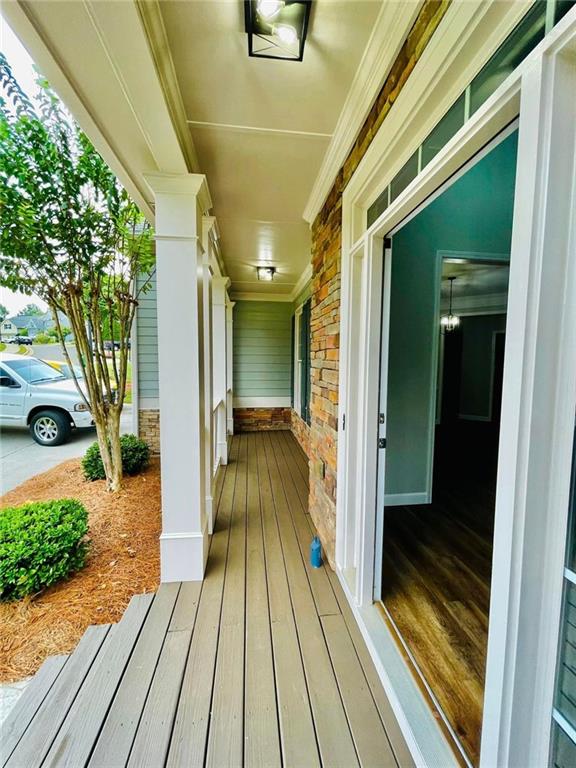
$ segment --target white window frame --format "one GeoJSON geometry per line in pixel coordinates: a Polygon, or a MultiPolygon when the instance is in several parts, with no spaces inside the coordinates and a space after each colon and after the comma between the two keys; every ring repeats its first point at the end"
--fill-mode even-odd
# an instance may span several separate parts
{"type": "Polygon", "coordinates": [[[572,9],[369,229],[364,231],[368,207],[516,23],[511,14],[523,4],[464,3],[451,5],[436,50],[432,41],[344,192],[342,241],[340,415],[346,415],[346,431],[339,431],[336,567],[411,751],[419,765],[452,765],[455,761],[378,611],[373,604],[380,332],[383,238],[519,114],[519,140],[509,297],[489,637],[480,767],[547,765],[560,615],[576,389],[576,185],[568,158],[576,145],[576,9],[572,9]],[[455,67],[465,47],[480,51],[450,79],[448,67],[455,67]],[[474,46],[471,41],[481,27],[484,37],[474,46]],[[490,33],[482,25],[491,17],[490,33]]]}
{"type": "Polygon", "coordinates": [[[294,318],[294,344],[293,354],[294,356],[293,363],[294,373],[293,386],[294,398],[293,409],[301,418],[301,377],[302,361],[300,339],[300,328],[304,302],[296,308],[294,318]]]}

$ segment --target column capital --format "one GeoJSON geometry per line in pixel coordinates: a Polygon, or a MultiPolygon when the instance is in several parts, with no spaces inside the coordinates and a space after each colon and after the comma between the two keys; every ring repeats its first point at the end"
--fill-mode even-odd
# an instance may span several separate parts
{"type": "Polygon", "coordinates": [[[154,195],[155,199],[159,196],[166,195],[179,195],[195,197],[202,213],[206,214],[212,209],[212,202],[205,175],[201,174],[179,174],[159,172],[152,172],[144,175],[145,180],[154,195]]]}

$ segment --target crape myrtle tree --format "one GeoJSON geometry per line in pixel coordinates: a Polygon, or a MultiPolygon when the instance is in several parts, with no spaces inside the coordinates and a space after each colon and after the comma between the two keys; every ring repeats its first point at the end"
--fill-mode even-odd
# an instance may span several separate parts
{"type": "Polygon", "coordinates": [[[152,232],[146,220],[44,79],[38,78],[39,91],[33,102],[16,82],[6,58],[0,53],[0,284],[17,291],[40,296],[50,307],[66,361],[72,363],[60,323],[59,310],[69,319],[83,375],[81,383],[73,376],[84,405],[93,415],[109,491],[117,491],[121,485],[120,416],[125,395],[129,358],[129,339],[139,293],[137,277],[149,275],[153,268],[152,232]]]}

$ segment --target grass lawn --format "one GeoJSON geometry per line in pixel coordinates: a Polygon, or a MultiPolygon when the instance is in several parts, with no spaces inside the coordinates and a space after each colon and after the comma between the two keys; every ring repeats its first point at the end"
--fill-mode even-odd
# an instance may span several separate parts
{"type": "Polygon", "coordinates": [[[5,351],[6,347],[6,344],[4,342],[0,342],[0,352],[1,352],[5,351]]]}

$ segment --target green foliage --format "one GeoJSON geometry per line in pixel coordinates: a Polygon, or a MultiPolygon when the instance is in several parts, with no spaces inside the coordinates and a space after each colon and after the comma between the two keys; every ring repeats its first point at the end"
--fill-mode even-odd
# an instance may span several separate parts
{"type": "MultiPolygon", "coordinates": [[[[133,434],[120,436],[120,444],[122,459],[122,466],[124,474],[133,475],[140,473],[148,466],[150,458],[150,452],[148,444],[133,434]]],[[[87,450],[82,460],[82,466],[86,479],[92,481],[105,479],[105,473],[98,443],[94,442],[87,450]]]]}
{"type": "Polygon", "coordinates": [[[44,314],[43,310],[36,304],[30,303],[18,314],[26,316],[39,316],[44,314]]]}
{"type": "Polygon", "coordinates": [[[151,286],[146,277],[154,269],[153,236],[151,228],[132,200],[45,80],[38,79],[39,90],[33,103],[19,86],[4,55],[0,52],[0,285],[45,300],[57,323],[64,314],[71,325],[87,391],[78,392],[92,412],[104,455],[104,465],[110,490],[117,490],[121,483],[121,469],[113,457],[118,455],[119,417],[125,392],[129,357],[127,344],[140,294],[151,286]],[[105,342],[113,336],[121,345],[110,354],[114,365],[107,367],[105,342]]]}
{"type": "Polygon", "coordinates": [[[23,336],[28,336],[29,334],[28,328],[24,327],[25,328],[19,328],[18,330],[18,334],[16,335],[23,336]]]}
{"type": "Polygon", "coordinates": [[[1,323],[7,318],[8,314],[8,310],[5,305],[4,305],[0,303],[0,323],[1,323]]]}
{"type": "Polygon", "coordinates": [[[34,341],[35,344],[47,344],[54,343],[55,339],[52,335],[45,333],[40,333],[35,336],[34,341]]]}
{"type": "Polygon", "coordinates": [[[84,566],[88,547],[86,536],[88,529],[88,518],[86,508],[77,500],[69,499],[41,502],[30,502],[18,507],[8,507],[0,510],[0,600],[18,599],[37,592],[65,578],[84,566]]]}

